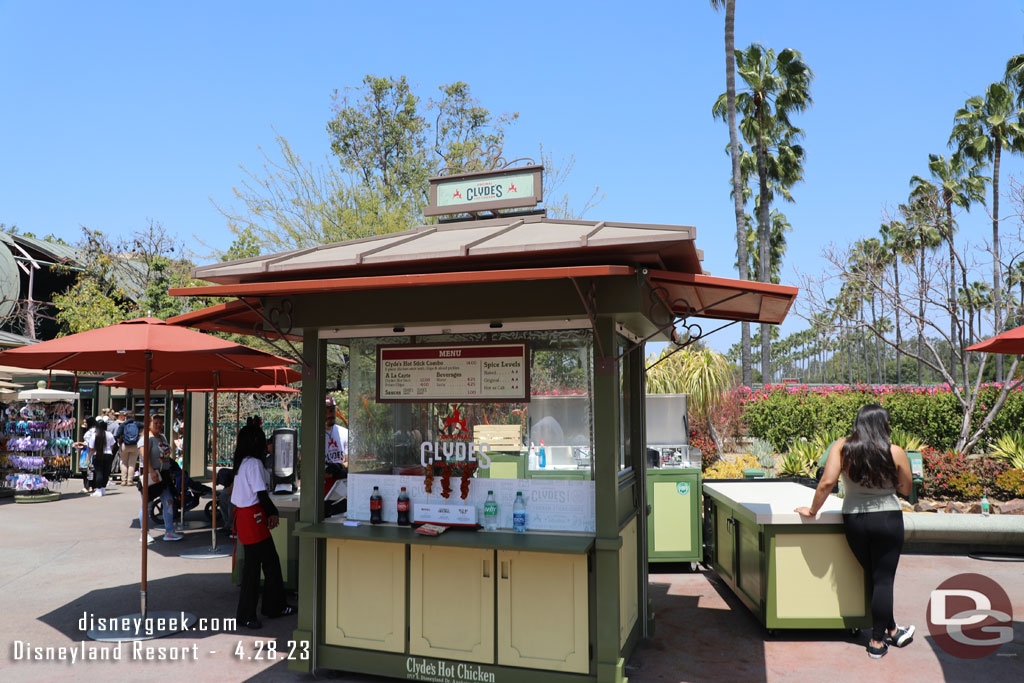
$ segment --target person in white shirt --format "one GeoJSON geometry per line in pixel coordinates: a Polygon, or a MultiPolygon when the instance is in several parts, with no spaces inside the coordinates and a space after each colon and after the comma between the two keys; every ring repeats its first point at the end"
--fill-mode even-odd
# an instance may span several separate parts
{"type": "Polygon", "coordinates": [[[329,394],[326,399],[325,420],[325,466],[326,470],[325,481],[325,518],[347,511],[348,440],[348,430],[337,423],[336,404],[335,400],[329,394]]]}
{"type": "Polygon", "coordinates": [[[72,445],[77,448],[87,447],[92,457],[93,472],[92,485],[93,491],[90,496],[101,497],[105,494],[113,460],[112,447],[113,440],[109,438],[109,433],[106,428],[106,423],[89,417],[86,422],[88,429],[83,436],[83,441],[72,445]]]}
{"type": "Polygon", "coordinates": [[[244,546],[241,588],[236,616],[238,622],[248,628],[257,629],[263,627],[256,614],[260,594],[260,576],[262,571],[264,578],[261,613],[271,618],[295,613],[295,609],[286,604],[280,560],[269,531],[279,524],[278,510],[268,495],[267,476],[264,459],[267,453],[266,436],[250,416],[246,425],[238,433],[234,458],[234,477],[230,502],[235,506],[235,526],[238,539],[244,546]]]}

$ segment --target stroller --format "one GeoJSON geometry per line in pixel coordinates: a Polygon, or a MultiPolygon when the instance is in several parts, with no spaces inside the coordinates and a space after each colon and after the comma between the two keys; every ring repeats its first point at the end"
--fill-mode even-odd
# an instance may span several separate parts
{"type": "MultiPolygon", "coordinates": [[[[176,519],[181,513],[181,490],[182,480],[184,476],[185,486],[184,502],[186,512],[195,508],[199,505],[201,498],[211,497],[212,491],[210,487],[194,481],[183,472],[178,464],[172,460],[170,464],[171,486],[173,509],[172,513],[176,519]]],[[[157,524],[163,524],[163,514],[162,499],[158,497],[150,502],[149,510],[152,521],[157,524]]],[[[212,510],[213,504],[210,500],[203,509],[207,521],[212,521],[213,517],[212,510]]]]}

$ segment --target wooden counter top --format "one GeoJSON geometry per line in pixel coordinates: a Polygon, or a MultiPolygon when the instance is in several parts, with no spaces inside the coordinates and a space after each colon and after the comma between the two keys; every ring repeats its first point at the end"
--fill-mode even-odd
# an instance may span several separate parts
{"type": "Polygon", "coordinates": [[[541,532],[516,533],[511,531],[475,531],[463,529],[450,529],[439,536],[433,537],[415,533],[412,528],[390,524],[372,525],[364,523],[359,526],[347,526],[338,522],[326,522],[318,524],[296,525],[295,535],[301,536],[457,547],[576,554],[587,554],[594,545],[594,537],[590,535],[541,532]]]}
{"type": "Polygon", "coordinates": [[[808,506],[812,504],[815,493],[814,489],[792,482],[764,482],[758,483],[736,482],[716,483],[706,480],[703,485],[704,493],[743,513],[759,525],[798,524],[816,525],[827,524],[842,524],[842,499],[830,494],[819,511],[816,519],[803,518],[793,510],[797,507],[808,506]]]}

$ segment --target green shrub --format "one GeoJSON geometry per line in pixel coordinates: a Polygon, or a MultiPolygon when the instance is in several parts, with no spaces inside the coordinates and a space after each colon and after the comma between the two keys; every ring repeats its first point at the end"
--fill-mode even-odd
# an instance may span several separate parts
{"type": "Polygon", "coordinates": [[[775,450],[773,446],[770,442],[760,439],[754,438],[750,445],[750,455],[755,458],[763,469],[770,470],[774,465],[774,460],[775,450]]]}
{"type": "Polygon", "coordinates": [[[996,476],[993,486],[994,494],[1002,499],[1008,499],[1024,497],[1024,470],[1012,468],[1007,470],[996,476]]]}
{"type": "Polygon", "coordinates": [[[950,498],[957,499],[962,495],[956,485],[963,483],[958,477],[969,472],[967,457],[953,452],[939,452],[932,449],[924,449],[923,454],[924,471],[923,496],[930,498],[950,498]]]}
{"type": "Polygon", "coordinates": [[[760,463],[751,455],[744,454],[737,457],[732,463],[725,460],[720,460],[714,463],[710,468],[706,469],[703,475],[705,479],[737,479],[744,478],[743,469],[758,468],[760,463]]]}
{"type": "Polygon", "coordinates": [[[1013,468],[1024,470],[1024,433],[1017,431],[1003,434],[996,440],[992,446],[992,456],[997,459],[1005,461],[1013,468]]]}
{"type": "Polygon", "coordinates": [[[983,490],[983,494],[1000,497],[1001,493],[998,489],[996,482],[999,476],[1010,468],[1006,462],[987,457],[969,459],[970,471],[977,475],[983,490]]]}
{"type": "Polygon", "coordinates": [[[901,429],[893,428],[891,434],[891,443],[899,446],[906,451],[920,451],[924,444],[921,439],[910,434],[901,429]]]}
{"type": "Polygon", "coordinates": [[[967,471],[954,475],[950,480],[950,485],[954,493],[954,498],[964,501],[975,500],[979,498],[983,495],[983,488],[979,478],[975,473],[967,471]]]}

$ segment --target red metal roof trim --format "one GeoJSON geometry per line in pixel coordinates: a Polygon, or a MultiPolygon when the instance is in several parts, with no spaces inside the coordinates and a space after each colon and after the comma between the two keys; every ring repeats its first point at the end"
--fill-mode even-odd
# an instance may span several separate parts
{"type": "MultiPolygon", "coordinates": [[[[280,296],[348,291],[462,284],[478,284],[494,282],[507,282],[560,279],[574,277],[594,277],[632,275],[636,269],[631,266],[570,266],[457,272],[409,274],[288,281],[246,283],[169,289],[169,294],[173,296],[221,296],[254,297],[280,296]]],[[[179,320],[191,313],[174,317],[175,324],[183,324],[179,320]]],[[[202,309],[198,314],[212,309],[202,309]]]]}

